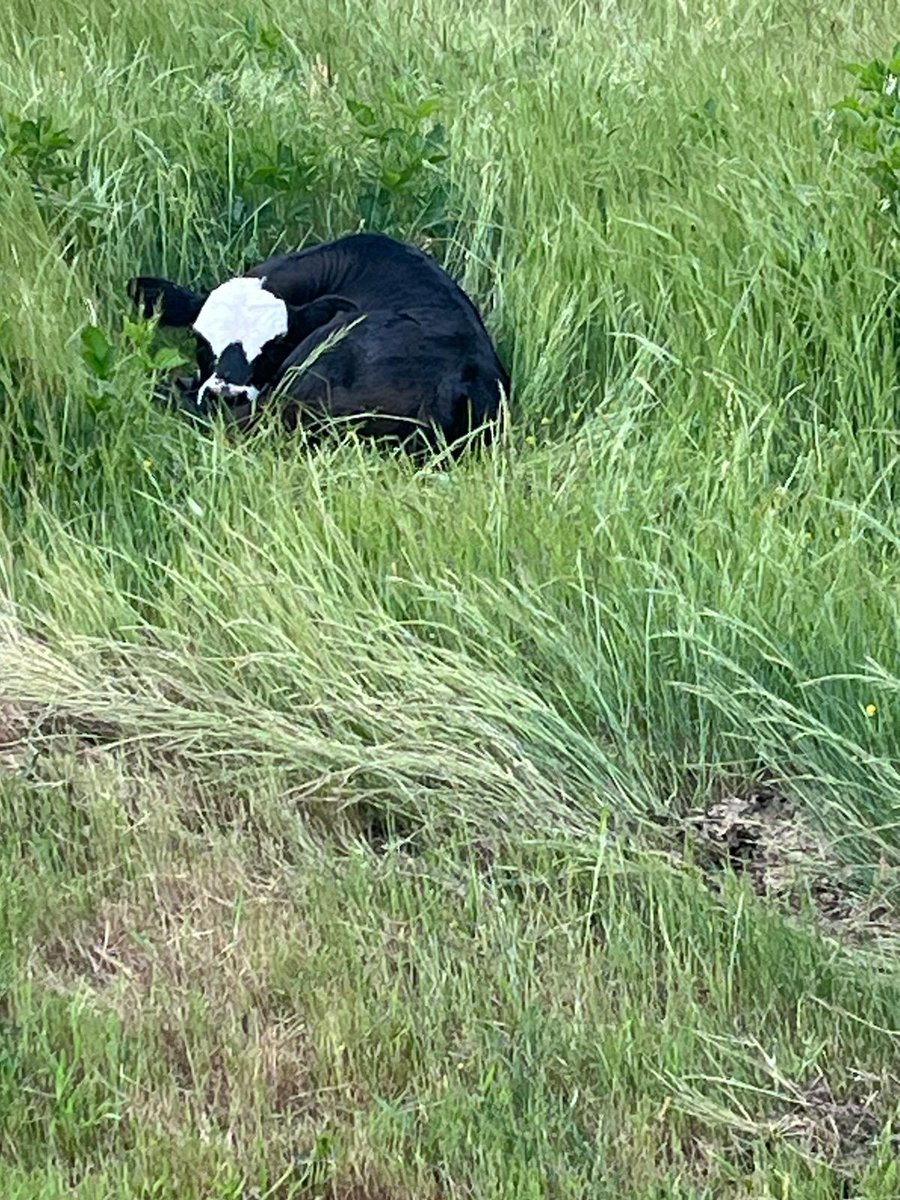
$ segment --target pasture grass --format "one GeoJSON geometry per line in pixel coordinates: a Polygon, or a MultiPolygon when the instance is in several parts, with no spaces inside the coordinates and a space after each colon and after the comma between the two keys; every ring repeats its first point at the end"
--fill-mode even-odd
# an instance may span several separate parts
{"type": "Polygon", "coordinates": [[[850,87],[842,63],[888,55],[898,33],[893,5],[667,0],[585,3],[259,2],[8,1],[0,35],[0,1189],[3,1200],[235,1200],[554,1197],[888,1199],[900,1192],[897,945],[900,794],[897,231],[855,158],[829,134],[828,107],[850,87]],[[209,285],[275,250],[348,233],[362,221],[430,247],[476,298],[514,374],[515,393],[497,446],[448,470],[413,465],[345,438],[312,454],[267,428],[244,442],[190,428],[152,400],[166,373],[159,347],[191,348],[134,321],[123,287],[138,272],[209,285]]]}

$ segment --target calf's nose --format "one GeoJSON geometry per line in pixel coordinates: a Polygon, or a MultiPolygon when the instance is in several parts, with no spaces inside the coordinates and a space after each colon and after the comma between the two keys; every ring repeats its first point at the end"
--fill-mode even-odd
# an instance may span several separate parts
{"type": "Polygon", "coordinates": [[[197,395],[197,405],[202,405],[206,400],[215,399],[228,404],[252,402],[258,398],[259,390],[253,386],[232,383],[213,373],[201,386],[197,395]]]}

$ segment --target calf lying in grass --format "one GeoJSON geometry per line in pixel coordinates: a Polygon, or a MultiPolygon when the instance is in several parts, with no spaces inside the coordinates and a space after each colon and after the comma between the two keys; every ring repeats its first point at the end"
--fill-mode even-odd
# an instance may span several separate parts
{"type": "Polygon", "coordinates": [[[416,248],[379,234],[361,233],[297,252],[275,257],[203,294],[158,277],[138,277],[129,281],[129,293],[147,317],[159,312],[161,325],[191,329],[196,339],[198,372],[194,380],[182,386],[182,405],[202,415],[221,410],[242,429],[250,428],[270,401],[276,403],[286,429],[349,417],[362,435],[396,441],[409,450],[431,447],[443,439],[452,447],[477,429],[487,438],[511,383],[477,309],[448,273],[433,259],[416,248]]]}

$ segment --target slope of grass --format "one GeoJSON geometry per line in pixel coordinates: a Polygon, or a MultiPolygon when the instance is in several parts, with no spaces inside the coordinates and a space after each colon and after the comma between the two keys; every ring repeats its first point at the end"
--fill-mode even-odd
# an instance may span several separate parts
{"type": "Polygon", "coordinates": [[[0,1195],[16,1200],[460,1197],[889,1198],[898,1194],[897,953],[900,765],[897,234],[858,162],[828,135],[827,107],[848,88],[841,64],[890,52],[893,6],[612,2],[595,5],[249,3],[10,2],[0,33],[0,841],[0,1195]],[[195,431],[155,405],[160,346],[191,347],[133,322],[123,284],[138,271],[208,284],[277,249],[348,233],[362,221],[429,246],[474,295],[513,370],[517,389],[499,445],[451,470],[419,469],[346,440],[311,455],[267,429],[245,443],[195,431]],[[711,803],[721,830],[697,821],[711,803]]]}

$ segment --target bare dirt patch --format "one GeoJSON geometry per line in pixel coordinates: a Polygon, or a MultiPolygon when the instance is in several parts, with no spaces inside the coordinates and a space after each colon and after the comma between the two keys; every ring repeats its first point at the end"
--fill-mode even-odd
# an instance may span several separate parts
{"type": "Polygon", "coordinates": [[[741,793],[727,794],[702,810],[689,813],[685,821],[688,838],[693,844],[693,857],[699,861],[711,886],[718,887],[722,871],[729,869],[749,879],[757,895],[774,900],[794,912],[810,903],[820,924],[836,937],[856,944],[879,942],[894,943],[900,936],[900,913],[886,897],[863,896],[852,886],[846,865],[837,857],[824,835],[815,830],[792,801],[774,788],[759,785],[741,793]]]}
{"type": "Polygon", "coordinates": [[[873,1145],[882,1130],[885,1114],[884,1090],[882,1082],[871,1077],[859,1077],[857,1088],[836,1095],[827,1079],[820,1074],[803,1087],[795,1089],[794,1101],[789,1110],[772,1122],[771,1129],[773,1134],[790,1142],[806,1156],[821,1161],[842,1172],[853,1172],[864,1166],[871,1155],[873,1145]]]}
{"type": "MultiPolygon", "coordinates": [[[[890,1147],[895,1155],[900,1153],[900,1135],[891,1129],[900,1096],[900,1079],[890,1071],[873,1073],[841,1064],[841,1083],[820,1070],[796,1079],[784,1074],[774,1057],[756,1039],[748,1039],[745,1048],[753,1053],[764,1076],[763,1086],[752,1086],[724,1103],[675,1079],[671,1104],[683,1119],[677,1140],[678,1155],[668,1164],[674,1167],[679,1158],[698,1183],[706,1183],[715,1161],[722,1158],[750,1173],[754,1163],[754,1144],[764,1144],[770,1152],[779,1147],[791,1149],[809,1164],[825,1166],[848,1181],[859,1177],[873,1159],[877,1143],[887,1129],[893,1134],[890,1147]],[[766,1104],[756,1113],[742,1102],[748,1096],[766,1097],[766,1104]]],[[[670,1105],[667,1099],[661,1117],[670,1105]]]]}
{"type": "Polygon", "coordinates": [[[5,701],[0,701],[0,747],[15,746],[27,730],[30,724],[28,713],[20,707],[5,701]]]}

